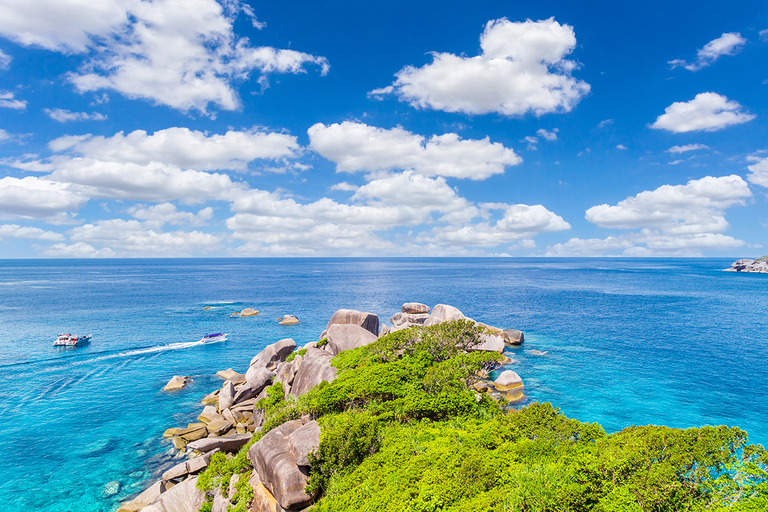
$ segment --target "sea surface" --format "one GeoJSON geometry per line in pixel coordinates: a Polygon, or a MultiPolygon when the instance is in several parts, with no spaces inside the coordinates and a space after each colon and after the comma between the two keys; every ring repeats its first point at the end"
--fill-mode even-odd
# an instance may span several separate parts
{"type": "Polygon", "coordinates": [[[497,327],[523,329],[526,344],[506,351],[517,362],[509,366],[523,377],[528,401],[549,401],[570,416],[616,431],[630,425],[661,424],[676,427],[726,424],[748,430],[751,442],[768,443],[768,275],[722,273],[732,259],[514,259],[227,259],[135,260],[4,260],[0,264],[0,507],[9,511],[114,511],[120,502],[138,493],[174,461],[172,446],[162,439],[163,430],[196,421],[201,397],[221,385],[214,372],[231,367],[244,373],[251,358],[268,344],[289,336],[301,344],[317,339],[334,310],[346,308],[375,312],[386,323],[405,301],[456,305],[467,316],[497,327]],[[53,338],[60,332],[94,335],[89,345],[73,349],[52,347],[53,338]],[[192,376],[191,385],[176,393],[161,390],[173,375],[192,376]],[[228,332],[228,341],[205,346],[195,343],[204,333],[228,332]],[[230,314],[249,306],[261,311],[259,317],[231,318],[230,314]],[[275,319],[285,314],[297,315],[301,324],[280,327],[275,319]]]}

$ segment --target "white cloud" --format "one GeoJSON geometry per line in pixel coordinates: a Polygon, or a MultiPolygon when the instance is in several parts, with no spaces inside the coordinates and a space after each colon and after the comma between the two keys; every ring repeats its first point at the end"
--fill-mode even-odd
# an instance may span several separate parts
{"type": "Polygon", "coordinates": [[[751,183],[764,187],[768,187],[768,157],[760,157],[756,155],[750,155],[747,159],[752,162],[756,162],[746,167],[751,171],[747,176],[747,180],[751,183]]]}
{"type": "Polygon", "coordinates": [[[22,238],[49,241],[57,241],[64,240],[64,236],[58,233],[43,230],[39,228],[22,226],[11,224],[7,224],[3,225],[0,225],[0,239],[5,238],[22,238]]]}
{"type": "Polygon", "coordinates": [[[116,257],[117,253],[109,247],[98,249],[89,244],[82,242],[78,242],[73,244],[57,243],[45,248],[41,253],[45,256],[59,258],[107,258],[116,257]]]}
{"type": "Polygon", "coordinates": [[[536,134],[540,137],[548,141],[553,141],[558,139],[557,133],[559,132],[558,128],[548,131],[544,128],[537,130],[536,134]]]}
{"type": "Polygon", "coordinates": [[[85,112],[73,112],[63,109],[46,109],[43,111],[55,120],[62,123],[72,121],[96,120],[97,121],[106,120],[108,116],[95,112],[89,114],[85,112]]]}
{"type": "Polygon", "coordinates": [[[604,204],[592,207],[586,211],[585,218],[590,222],[602,227],[629,229],[644,227],[658,229],[667,234],[686,234],[724,231],[729,226],[724,217],[724,209],[737,204],[744,204],[744,200],[752,195],[746,182],[739,176],[731,175],[717,178],[709,176],[696,180],[691,180],[685,185],[664,185],[652,191],[645,191],[621,201],[615,207],[604,204]]]}
{"type": "Polygon", "coordinates": [[[35,177],[16,178],[12,177],[5,177],[0,180],[0,211],[6,217],[37,218],[49,218],[65,212],[76,211],[87,202],[87,198],[73,190],[70,186],[43,178],[35,177]]]}
{"type": "Polygon", "coordinates": [[[9,67],[11,60],[12,62],[12,57],[0,50],[0,69],[6,69],[9,67]]]}
{"type": "Polygon", "coordinates": [[[572,238],[565,243],[560,243],[547,247],[546,257],[588,257],[603,256],[619,250],[623,251],[632,247],[634,243],[624,238],[609,237],[605,239],[588,239],[572,238]]]}
{"type": "Polygon", "coordinates": [[[697,71],[714,63],[720,56],[727,55],[734,55],[740,52],[747,40],[738,33],[723,33],[721,37],[715,39],[709,42],[702,48],[697,51],[697,58],[695,62],[689,63],[684,60],[676,59],[668,62],[673,69],[677,67],[683,67],[690,71],[697,71]]]}
{"type": "Polygon", "coordinates": [[[6,130],[0,129],[0,142],[10,140],[12,137],[6,130]]]}
{"type": "Polygon", "coordinates": [[[339,191],[352,192],[356,191],[359,187],[346,182],[342,182],[333,185],[328,189],[334,191],[339,191]]]}
{"type": "Polygon", "coordinates": [[[87,224],[73,228],[69,232],[70,240],[78,243],[82,243],[92,247],[99,246],[111,249],[121,256],[186,256],[213,251],[219,248],[220,237],[199,231],[185,231],[163,232],[159,231],[153,226],[134,220],[111,219],[98,221],[93,224],[87,224]]]}
{"type": "Polygon", "coordinates": [[[480,140],[464,140],[454,133],[433,136],[428,139],[421,135],[411,133],[399,127],[387,130],[360,123],[346,121],[340,124],[325,125],[320,122],[309,128],[310,148],[335,163],[337,172],[362,172],[385,171],[397,169],[408,170],[427,176],[442,176],[480,180],[504,172],[505,167],[519,164],[523,161],[512,149],[506,148],[500,143],[491,143],[488,137],[480,140]]]}
{"type": "Polygon", "coordinates": [[[742,107],[738,102],[731,100],[724,96],[711,92],[697,94],[690,102],[676,102],[666,108],[665,113],[659,116],[650,127],[656,129],[662,129],[676,133],[695,131],[716,131],[732,125],[746,123],[757,116],[742,111],[742,107]]]}
{"type": "Polygon", "coordinates": [[[539,141],[538,137],[532,136],[525,136],[519,141],[522,142],[526,142],[527,146],[526,145],[527,149],[532,150],[537,150],[537,145],[539,141]]]}
{"type": "Polygon", "coordinates": [[[622,144],[618,144],[616,147],[616,149],[621,150],[627,150],[628,148],[622,144]]]}
{"type": "Polygon", "coordinates": [[[414,107],[472,114],[484,114],[494,112],[508,116],[520,116],[530,112],[538,116],[555,112],[569,112],[591,90],[588,83],[573,78],[570,73],[579,66],[575,62],[564,58],[575,49],[576,41],[573,29],[568,25],[561,25],[552,18],[539,21],[512,22],[504,18],[488,22],[480,39],[482,53],[474,58],[445,53],[432,52],[433,62],[420,68],[407,66],[396,74],[397,80],[390,86],[372,91],[370,95],[394,94],[414,107]]]}
{"type": "Polygon", "coordinates": [[[210,102],[228,111],[239,107],[239,99],[231,84],[245,79],[254,71],[262,73],[261,80],[269,73],[303,73],[307,65],[318,65],[324,75],[328,70],[327,59],[292,50],[250,46],[249,41],[234,34],[233,23],[238,12],[243,10],[243,4],[237,0],[226,0],[223,6],[214,0],[105,0],[93,3],[83,0],[11,0],[0,6],[0,33],[21,44],[39,46],[50,50],[68,53],[85,53],[88,59],[82,70],[66,75],[80,92],[112,89],[130,98],[143,98],[184,111],[195,110],[206,112],[210,102]]]}
{"type": "Polygon", "coordinates": [[[231,130],[222,135],[190,130],[186,128],[174,127],[157,131],[149,136],[145,130],[136,130],[126,135],[121,131],[111,137],[96,136],[89,134],[82,136],[68,136],[53,140],[49,145],[56,152],[66,151],[99,161],[131,163],[146,165],[154,162],[185,168],[193,168],[198,170],[245,169],[250,161],[261,159],[273,160],[297,157],[301,149],[295,136],[258,130],[238,131],[231,130]]]}
{"type": "Polygon", "coordinates": [[[614,124],[614,119],[604,119],[606,120],[602,120],[598,125],[598,128],[604,128],[613,124],[614,124]]]}
{"type": "Polygon", "coordinates": [[[503,205],[503,217],[494,223],[490,222],[483,222],[460,226],[435,227],[426,239],[436,244],[454,246],[492,247],[522,239],[526,239],[536,234],[544,232],[554,232],[570,229],[571,225],[558,216],[541,205],[533,205],[516,204],[512,205],[503,205]]]}
{"type": "Polygon", "coordinates": [[[698,144],[676,145],[671,147],[665,151],[674,154],[679,154],[691,151],[695,151],[699,150],[710,149],[708,145],[698,144]]]}
{"type": "Polygon", "coordinates": [[[213,207],[207,207],[200,210],[196,213],[180,211],[171,203],[161,203],[154,205],[136,205],[129,208],[128,213],[137,219],[144,221],[148,225],[159,228],[166,223],[173,225],[179,225],[202,226],[207,224],[211,219],[213,215],[213,207]]]}
{"type": "Polygon", "coordinates": [[[701,251],[726,250],[744,246],[745,242],[722,234],[704,233],[671,236],[662,234],[655,230],[646,230],[634,233],[630,233],[616,237],[610,236],[604,239],[588,239],[572,238],[567,242],[548,246],[545,256],[550,257],[587,257],[610,256],[637,257],[659,256],[678,257],[700,257],[705,254],[701,251]]]}
{"type": "Polygon", "coordinates": [[[6,91],[0,91],[0,108],[9,108],[18,110],[22,110],[26,108],[27,104],[26,100],[19,100],[14,98],[14,93],[6,91]]]}
{"type": "Polygon", "coordinates": [[[761,40],[761,41],[765,42],[768,41],[768,29],[764,29],[764,30],[759,31],[759,36],[761,40]]]}

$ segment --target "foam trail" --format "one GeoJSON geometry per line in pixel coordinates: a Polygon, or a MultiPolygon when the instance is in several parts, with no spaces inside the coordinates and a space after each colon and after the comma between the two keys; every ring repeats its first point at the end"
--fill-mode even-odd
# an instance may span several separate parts
{"type": "Polygon", "coordinates": [[[145,354],[150,354],[172,350],[184,349],[202,345],[198,340],[193,342],[181,342],[138,349],[106,355],[91,359],[82,361],[78,361],[71,363],[74,365],[86,364],[106,360],[123,357],[130,357],[145,354]]]}

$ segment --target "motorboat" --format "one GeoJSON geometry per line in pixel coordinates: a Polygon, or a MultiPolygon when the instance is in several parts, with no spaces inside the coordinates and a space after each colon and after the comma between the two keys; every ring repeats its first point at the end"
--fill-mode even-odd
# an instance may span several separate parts
{"type": "Polygon", "coordinates": [[[228,338],[226,333],[213,333],[211,334],[205,334],[199,341],[200,343],[205,344],[215,343],[217,342],[224,341],[228,338]]]}
{"type": "Polygon", "coordinates": [[[59,346],[74,347],[83,344],[87,342],[91,339],[92,335],[87,335],[79,336],[73,335],[69,333],[59,334],[53,344],[55,346],[59,346]]]}

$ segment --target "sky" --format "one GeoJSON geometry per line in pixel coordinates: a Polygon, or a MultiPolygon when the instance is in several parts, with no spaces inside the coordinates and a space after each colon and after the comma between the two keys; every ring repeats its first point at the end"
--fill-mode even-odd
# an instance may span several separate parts
{"type": "Polygon", "coordinates": [[[239,0],[0,0],[0,258],[407,256],[491,256],[756,257],[768,251],[768,3],[761,1],[597,2],[545,1],[306,1],[258,2],[239,0]]]}

